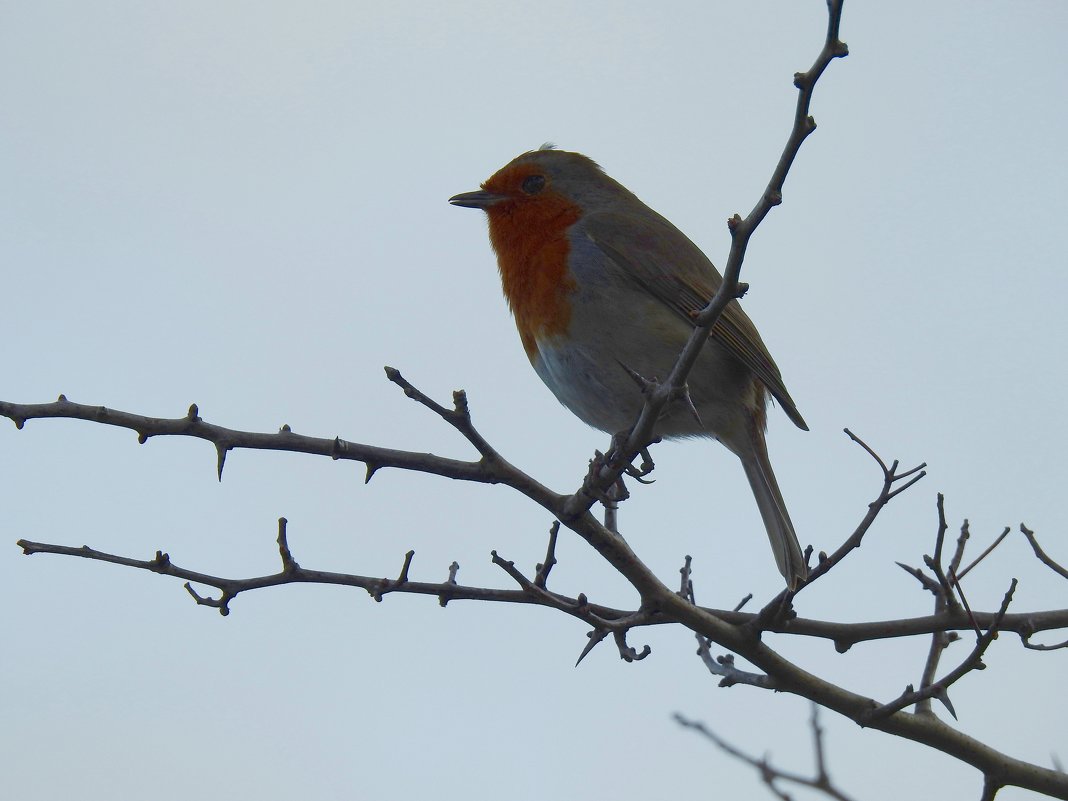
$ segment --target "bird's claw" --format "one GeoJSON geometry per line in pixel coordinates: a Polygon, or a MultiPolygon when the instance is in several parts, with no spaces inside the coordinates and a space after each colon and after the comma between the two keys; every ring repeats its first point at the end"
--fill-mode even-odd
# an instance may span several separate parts
{"type": "Polygon", "coordinates": [[[647,485],[655,483],[655,480],[644,478],[653,471],[655,465],[647,448],[643,448],[640,452],[642,459],[641,464],[637,467],[630,463],[624,470],[625,474],[642,484],[647,485]]]}

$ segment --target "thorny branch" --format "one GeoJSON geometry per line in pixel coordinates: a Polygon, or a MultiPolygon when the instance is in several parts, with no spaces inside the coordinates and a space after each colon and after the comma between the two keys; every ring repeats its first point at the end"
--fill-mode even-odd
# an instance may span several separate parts
{"type": "MultiPolygon", "coordinates": [[[[84,420],[134,431],[142,445],[154,437],[183,436],[206,440],[214,445],[218,454],[217,473],[221,481],[227,452],[237,449],[269,450],[325,456],[335,460],[364,462],[367,482],[380,468],[389,467],[435,474],[450,478],[486,483],[497,483],[501,478],[488,461],[463,461],[426,454],[383,448],[335,438],[310,437],[294,433],[288,424],[281,426],[278,432],[272,434],[231,429],[209,423],[202,419],[197,404],[192,404],[185,415],[177,418],[156,418],[109,408],[71,402],[62,393],[54,403],[20,404],[0,401],[0,415],[11,419],[20,431],[28,420],[55,418],[84,420]]],[[[435,411],[455,426],[455,414],[438,406],[435,411]]]]}
{"type": "Polygon", "coordinates": [[[1013,579],[1004,597],[1000,608],[988,630],[979,636],[971,653],[953,670],[938,681],[928,681],[917,691],[910,685],[903,694],[893,701],[873,709],[870,714],[870,721],[885,717],[914,704],[918,707],[917,714],[925,713],[930,714],[930,706],[920,707],[921,703],[935,697],[941,701],[956,719],[956,713],[948,697],[948,688],[970,671],[986,669],[982,657],[998,634],[1000,621],[1008,609],[1017,586],[1017,580],[1013,579]]]}
{"type": "MultiPolygon", "coordinates": [[[[291,451],[364,462],[369,480],[379,468],[390,467],[432,473],[460,480],[505,484],[527,496],[587,543],[632,585],[641,600],[638,610],[627,612],[596,606],[581,595],[573,599],[549,591],[544,585],[553,556],[532,582],[505,560],[499,562],[520,586],[518,590],[486,590],[457,584],[458,563],[452,563],[445,583],[416,583],[409,578],[413,555],[407,555],[397,580],[308,570],[293,559],[280,521],[279,546],[282,569],[274,575],[237,581],[175,567],[164,552],[144,562],[89,549],[18,541],[26,553],[49,552],[111,562],[182,578],[197,602],[228,612],[233,597],[247,590],[300,581],[357,585],[379,600],[392,591],[436,595],[442,605],[460,598],[539,604],[566,612],[593,626],[589,648],[612,633],[622,657],[634,660],[645,656],[625,643],[629,629],[664,622],[680,623],[701,638],[707,656],[712,642],[729,654],[713,660],[730,683],[763,686],[802,696],[862,724],[939,749],[979,769],[989,787],[1013,785],[1068,799],[1068,776],[1011,758],[947,726],[933,715],[912,714],[834,685],[789,661],[762,641],[763,631],[803,632],[805,622],[792,616],[792,595],[782,595],[756,616],[710,610],[694,605],[689,585],[682,595],[659,580],[619,535],[602,525],[588,512],[651,441],[654,424],[666,404],[685,396],[686,378],[712,328],[724,308],[747,289],[738,279],[749,238],[773,207],[781,203],[784,181],[804,139],[816,128],[809,112],[814,86],[831,61],[848,53],[838,36],[842,0],[828,0],[828,33],[819,56],[807,72],[795,75],[798,97],[794,122],[786,145],[764,193],[746,219],[737,215],[729,221],[732,243],[720,289],[696,319],[694,332],[665,382],[652,388],[639,418],[627,437],[573,495],[556,494],[502,458],[473,427],[464,393],[455,393],[451,410],[435,403],[391,369],[386,374],[411,397],[460,432],[480,456],[473,462],[294,434],[288,425],[275,434],[236,431],[205,423],[194,404],[183,418],[161,419],[72,403],[62,396],[53,404],[24,405],[0,402],[0,412],[21,428],[27,419],[49,417],[84,419],[135,430],[142,444],[154,436],[194,436],[215,444],[220,478],[228,451],[239,448],[291,451]],[[202,598],[191,584],[214,586],[219,598],[202,598]],[[734,654],[752,664],[758,672],[741,671],[734,667],[734,654]]],[[[884,470],[884,488],[853,536],[830,557],[821,557],[809,580],[821,577],[855,548],[883,506],[922,477],[922,466],[899,473],[897,462],[888,467],[870,448],[860,442],[884,470]]],[[[807,631],[832,638],[841,648],[874,636],[898,636],[892,621],[884,633],[810,621],[807,631]]],[[[984,620],[982,613],[964,617],[948,603],[945,612],[920,621],[904,621],[905,627],[930,632],[945,624],[970,628],[984,620]]],[[[978,660],[998,630],[1008,630],[1013,621],[1006,611],[1010,592],[998,613],[985,616],[988,639],[977,644],[978,660]]],[[[952,598],[953,569],[936,577],[935,584],[952,598]]],[[[942,681],[959,678],[955,673],[976,660],[969,659],[942,681]]],[[[1034,630],[1035,614],[1028,618],[1028,637],[1034,630]]]]}
{"type": "MultiPolygon", "coordinates": [[[[692,604],[692,566],[686,569],[686,598],[657,580],[623,540],[586,514],[565,524],[590,544],[636,588],[643,599],[639,610],[620,610],[591,604],[582,594],[575,598],[553,593],[522,575],[519,591],[457,585],[455,561],[444,583],[414,582],[409,577],[413,559],[408,555],[397,579],[308,570],[295,562],[286,540],[284,523],[280,523],[279,551],[283,566],[279,573],[247,580],[212,576],[176,566],[163,551],[150,560],[137,560],[98,551],[19,540],[26,554],[46,552],[106,561],[186,579],[188,590],[198,603],[228,613],[232,599],[248,590],[300,581],[358,586],[377,599],[395,591],[437,596],[442,606],[458,598],[542,605],[566,612],[593,627],[583,656],[612,633],[621,657],[630,661],[644,658],[649,650],[636,651],[626,643],[626,632],[637,627],[680,622],[703,639],[703,658],[725,685],[744,684],[798,694],[871,727],[929,744],[978,767],[993,785],[1013,784],[1068,799],[1068,776],[1012,759],[948,727],[932,715],[907,715],[903,707],[932,697],[973,668],[997,631],[1013,630],[1026,639],[1040,629],[1064,628],[1068,610],[1011,615],[1003,608],[994,614],[948,609],[926,618],[870,624],[840,624],[806,620],[764,610],[757,615],[729,610],[709,610],[692,604]],[[864,639],[974,628],[976,624],[987,627],[988,638],[976,653],[938,683],[882,705],[809,674],[760,642],[761,630],[832,638],[840,651],[864,639]],[[735,668],[733,654],[739,655],[763,671],[756,673],[735,668]],[[216,587],[219,597],[203,597],[193,589],[193,584],[216,587]],[[712,642],[731,653],[712,659],[709,649],[712,642]]],[[[884,470],[883,489],[854,533],[832,556],[822,559],[817,569],[821,576],[857,545],[878,512],[901,491],[900,480],[918,480],[916,470],[898,474],[896,464],[888,467],[865,445],[884,470]]],[[[496,455],[490,457],[491,464],[478,470],[489,470],[558,515],[566,498],[553,494],[496,455]]],[[[199,436],[224,430],[199,421],[189,435],[199,436]]],[[[930,577],[926,585],[936,593],[945,591],[943,582],[930,577]]],[[[544,566],[555,561],[555,545],[550,545],[544,566]]],[[[462,424],[477,438],[469,418],[462,424]]],[[[290,439],[283,450],[300,450],[290,439]]],[[[165,428],[174,421],[161,421],[159,428],[165,428]]]]}
{"type": "MultiPolygon", "coordinates": [[[[293,562],[297,569],[284,570],[274,574],[244,579],[215,576],[178,567],[165,552],[159,550],[153,559],[140,560],[92,549],[88,546],[74,547],[20,539],[16,544],[28,555],[42,553],[72,556],[146,570],[229,592],[228,602],[247,591],[293,583],[321,583],[362,588],[378,601],[391,592],[436,596],[446,594],[452,599],[545,606],[552,608],[576,607],[582,596],[571,597],[557,593],[542,595],[523,591],[443,583],[416,582],[409,579],[409,571],[414,560],[414,551],[407,552],[398,578],[376,577],[348,573],[306,570],[293,562]]],[[[855,623],[843,623],[798,617],[765,631],[830,640],[840,653],[861,642],[925,635],[941,631],[967,631],[974,627],[966,616],[944,613],[922,617],[855,623]]],[[[1067,609],[1006,614],[1002,618],[998,630],[1016,633],[1024,640],[1035,633],[1068,628],[1067,609]]],[[[588,609],[600,619],[613,622],[627,620],[627,628],[664,625],[675,622],[656,613],[640,618],[638,610],[626,610],[587,602],[588,609]]],[[[758,615],[725,608],[697,607],[703,612],[738,627],[752,626],[758,615]]],[[[975,619],[983,628],[990,628],[997,613],[975,612],[975,619]]],[[[535,587],[545,588],[535,580],[535,587]]],[[[1038,650],[1046,647],[1030,645],[1038,650]]]]}

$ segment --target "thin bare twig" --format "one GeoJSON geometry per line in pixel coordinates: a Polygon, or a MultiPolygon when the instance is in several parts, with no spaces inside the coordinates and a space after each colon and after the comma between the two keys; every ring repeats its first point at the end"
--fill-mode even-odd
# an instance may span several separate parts
{"type": "Polygon", "coordinates": [[[960,664],[941,679],[917,690],[913,689],[911,685],[895,700],[874,708],[862,723],[866,724],[892,715],[898,711],[926,699],[935,698],[941,701],[956,719],[956,714],[948,697],[948,688],[969,672],[986,668],[981,658],[990,645],[998,636],[1000,620],[1006,612],[1014,594],[1018,580],[1012,579],[1010,586],[1003,598],[1000,609],[989,629],[978,638],[972,651],[960,664]]]}
{"type": "Polygon", "coordinates": [[[1059,650],[1068,648],[1068,640],[1063,641],[1055,644],[1048,644],[1032,643],[1029,635],[1021,637],[1023,646],[1029,650],[1044,651],[1048,651],[1059,650]]]}
{"type": "Polygon", "coordinates": [[[757,770],[768,789],[780,798],[788,801],[792,798],[785,790],[779,787],[779,783],[790,784],[815,790],[837,801],[851,801],[851,797],[833,785],[826,766],[823,741],[823,733],[818,720],[818,706],[813,705],[810,725],[812,730],[814,755],[816,763],[816,776],[809,777],[783,770],[772,765],[767,757],[757,758],[746,753],[719,736],[700,722],[690,720],[678,713],[673,716],[676,722],[682,726],[697,732],[714,744],[722,751],[757,770]]]}
{"type": "Polygon", "coordinates": [[[1046,554],[1039,544],[1034,531],[1030,530],[1027,526],[1021,523],[1020,530],[1025,536],[1032,548],[1036,556],[1040,561],[1062,577],[1068,579],[1068,570],[1046,554]]]}
{"type": "Polygon", "coordinates": [[[958,605],[953,590],[942,563],[942,553],[945,534],[948,528],[944,506],[944,497],[942,493],[938,493],[937,497],[938,525],[934,555],[930,557],[924,555],[924,562],[937,578],[941,594],[947,609],[953,609],[958,605]]]}
{"type": "Polygon", "coordinates": [[[515,566],[514,562],[503,559],[496,551],[492,551],[492,561],[501,568],[519,584],[523,591],[529,594],[541,605],[554,608],[578,618],[591,625],[597,637],[591,636],[590,641],[581,653],[576,666],[609,632],[614,636],[621,658],[628,662],[644,660],[651,652],[651,646],[645,645],[640,652],[629,646],[626,639],[627,632],[632,628],[647,624],[651,615],[641,610],[628,617],[613,619],[604,618],[595,613],[584,594],[580,594],[573,602],[547,590],[529,579],[515,566]]]}
{"type": "Polygon", "coordinates": [[[979,564],[997,548],[1005,539],[1009,535],[1011,528],[1007,525],[1001,534],[995,539],[993,543],[989,546],[975,559],[967,566],[957,574],[957,579],[963,579],[966,575],[969,572],[979,564]]]}
{"type": "Polygon", "coordinates": [[[882,510],[892,499],[915,484],[926,475],[924,463],[903,472],[898,472],[898,463],[896,459],[889,467],[870,446],[846,428],[847,436],[869,454],[879,466],[883,474],[883,485],[876,499],[869,503],[866,515],[843,544],[830,555],[821,554],[818,564],[811,570],[805,583],[796,591],[784,590],[766,604],[750,627],[755,631],[764,630],[776,630],[790,625],[792,597],[825,575],[854,550],[860,547],[864,537],[882,510]]]}
{"type": "Polygon", "coordinates": [[[692,558],[689,554],[684,557],[684,564],[680,571],[680,588],[678,594],[692,603],[695,603],[694,589],[692,579],[692,558]]]}
{"type": "Polygon", "coordinates": [[[853,550],[859,548],[865,535],[882,509],[895,497],[911,487],[926,476],[926,463],[922,463],[908,470],[898,472],[898,461],[894,460],[889,467],[870,446],[848,429],[844,429],[846,435],[868,453],[881,468],[883,475],[883,485],[879,494],[869,505],[868,513],[847,540],[835,551],[820,562],[810,573],[805,586],[810,585],[833,568],[853,550]]]}
{"type": "Polygon", "coordinates": [[[698,648],[697,653],[711,674],[722,677],[719,683],[719,687],[730,687],[738,684],[742,684],[767,689],[776,689],[776,681],[768,675],[744,671],[735,666],[734,656],[730,653],[715,658],[711,652],[711,641],[697,633],[698,648]]]}
{"type": "Polygon", "coordinates": [[[557,563],[555,552],[560,526],[560,521],[554,521],[550,528],[549,537],[546,554],[544,561],[536,566],[536,572],[534,583],[537,587],[545,588],[549,574],[552,569],[557,563]]]}

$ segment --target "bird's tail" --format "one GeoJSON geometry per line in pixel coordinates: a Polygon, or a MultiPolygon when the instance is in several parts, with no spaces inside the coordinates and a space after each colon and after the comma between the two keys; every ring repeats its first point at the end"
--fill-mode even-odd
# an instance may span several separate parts
{"type": "Polygon", "coordinates": [[[808,571],[801,548],[770,464],[763,435],[754,425],[750,430],[750,447],[739,455],[765,525],[778,568],[786,579],[789,589],[796,590],[807,577],[808,571]]]}

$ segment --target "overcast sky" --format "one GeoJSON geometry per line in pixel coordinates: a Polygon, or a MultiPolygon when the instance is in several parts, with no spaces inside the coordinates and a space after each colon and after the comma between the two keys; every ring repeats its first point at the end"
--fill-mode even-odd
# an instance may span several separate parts
{"type": "MultiPolygon", "coordinates": [[[[578,488],[591,453],[609,442],[560,407],[528,366],[502,297],[481,214],[445,202],[544,140],[589,155],[723,264],[730,241],[724,220],[754,205],[786,139],[794,107],[793,72],[809,67],[824,38],[824,3],[647,3],[85,2],[0,2],[0,338],[4,352],[0,399],[29,402],[68,398],[156,416],[180,416],[194,400],[206,420],[239,429],[300,432],[471,459],[467,443],[383,379],[387,363],[440,401],[466,387],[479,429],[508,458],[559,492],[578,488]]],[[[757,777],[670,721],[675,710],[703,720],[741,746],[801,772],[811,765],[806,702],[745,687],[720,690],[695,657],[692,636],[667,629],[632,634],[653,656],[629,666],[605,643],[574,669],[586,628],[551,611],[394,596],[377,605],[360,590],[296,586],[239,596],[228,619],[194,605],[178,581],[105,564],[48,556],[23,557],[13,542],[21,537],[149,558],[159,548],[185,567],[240,577],[276,571],[275,520],[287,516],[294,555],[305,567],[393,576],[414,547],[413,579],[442,581],[456,559],[462,583],[508,587],[489,550],[531,570],[544,553],[549,517],[513,491],[385,470],[364,487],[361,466],[294,454],[234,452],[220,485],[211,446],[198,440],[156,439],[138,447],[134,433],[70,420],[0,426],[0,497],[4,517],[0,756],[7,796],[20,799],[359,798],[762,798],[757,777]]],[[[745,302],[810,427],[805,434],[772,409],[768,446],[802,543],[830,551],[850,533],[879,489],[880,472],[840,431],[848,425],[888,459],[929,463],[929,477],[886,509],[862,550],[798,601],[801,616],[848,621],[927,615],[932,601],[894,562],[920,563],[933,546],[936,492],[943,491],[953,527],[969,517],[977,552],[1004,528],[1026,522],[1065,563],[1065,265],[1068,9],[1064,3],[849,3],[841,29],[852,55],[830,65],[812,105],[819,128],[803,147],[778,207],[753,239],[741,277],[753,287],[745,302]]],[[[782,586],[738,461],[714,442],[657,446],[657,482],[625,504],[620,525],[639,555],[670,584],[691,553],[698,601],[723,608],[750,592],[763,601],[782,586]]],[[[1039,765],[1067,759],[1066,652],[1030,653],[1006,635],[952,692],[962,731],[1039,765]]],[[[968,766],[826,713],[831,774],[858,799],[978,798],[981,778],[968,766]]],[[[768,639],[807,669],[885,701],[919,678],[927,640],[859,646],[840,656],[829,643],[768,639]]],[[[1014,534],[967,582],[971,605],[990,610],[1017,576],[1016,611],[1065,607],[1066,590],[1014,534]]],[[[554,589],[630,607],[635,595],[574,536],[562,535],[554,589]]],[[[967,637],[945,655],[948,669],[971,648],[967,637]]]]}

